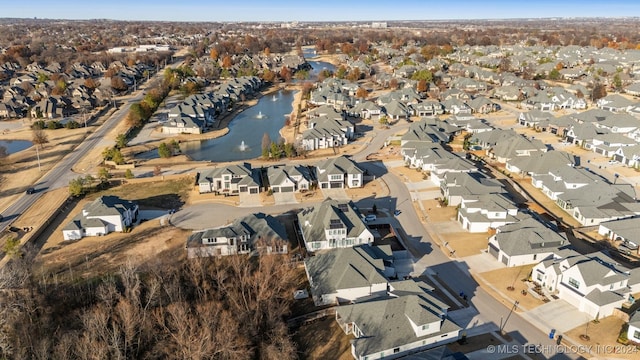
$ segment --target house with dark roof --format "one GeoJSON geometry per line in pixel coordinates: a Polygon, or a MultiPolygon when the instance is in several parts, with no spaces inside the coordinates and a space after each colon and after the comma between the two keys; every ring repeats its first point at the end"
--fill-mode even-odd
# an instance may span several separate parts
{"type": "Polygon", "coordinates": [[[265,254],[286,254],[288,250],[288,243],[286,231],[283,225],[273,216],[260,213],[255,213],[236,219],[230,224],[217,228],[197,231],[188,237],[186,244],[188,258],[235,255],[240,254],[250,254],[254,255],[265,254]]]}
{"type": "Polygon", "coordinates": [[[138,205],[130,201],[121,199],[115,196],[101,196],[92,202],[84,206],[80,214],[79,214],[63,228],[63,236],[64,240],[77,240],[87,236],[102,236],[114,231],[122,232],[137,220],[138,212],[138,205]]]}
{"type": "Polygon", "coordinates": [[[304,209],[297,214],[300,231],[307,250],[312,252],[317,250],[339,248],[351,247],[363,244],[371,244],[374,239],[372,232],[368,229],[364,221],[364,217],[352,201],[339,201],[330,199],[326,199],[321,204],[304,209]]]}
{"type": "Polygon", "coordinates": [[[523,219],[497,228],[496,233],[489,238],[488,248],[488,252],[505,265],[511,267],[538,263],[538,262],[557,257],[556,254],[562,254],[569,244],[565,234],[558,232],[557,228],[553,227],[548,224],[544,224],[533,217],[528,216],[523,219]]]}
{"type": "Polygon", "coordinates": [[[395,276],[395,270],[393,266],[393,255],[389,245],[377,246],[371,246],[364,244],[351,247],[333,249],[308,258],[304,261],[305,271],[311,287],[311,294],[315,305],[320,306],[332,304],[345,303],[386,295],[388,287],[388,277],[395,276]]]}
{"type": "Polygon", "coordinates": [[[392,359],[404,356],[411,353],[429,349],[458,340],[461,328],[447,317],[448,306],[433,293],[433,288],[421,281],[406,280],[389,283],[388,295],[365,302],[339,306],[336,309],[336,320],[346,335],[354,334],[355,339],[351,341],[351,352],[355,359],[392,359]]]}

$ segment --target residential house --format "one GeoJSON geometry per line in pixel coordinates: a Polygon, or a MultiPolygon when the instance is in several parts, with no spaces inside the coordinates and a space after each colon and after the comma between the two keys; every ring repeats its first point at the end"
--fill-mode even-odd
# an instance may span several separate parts
{"type": "Polygon", "coordinates": [[[538,110],[531,110],[527,112],[521,112],[518,118],[518,123],[521,125],[534,128],[537,128],[541,122],[547,121],[555,117],[551,113],[538,110]]]}
{"type": "Polygon", "coordinates": [[[346,335],[352,334],[356,338],[351,341],[351,353],[354,358],[359,360],[370,359],[392,359],[416,352],[426,350],[458,340],[461,328],[446,317],[448,306],[433,293],[433,288],[421,281],[406,280],[390,282],[388,296],[377,298],[370,301],[336,307],[336,320],[346,335]]]}
{"type": "Polygon", "coordinates": [[[505,163],[514,158],[519,157],[526,157],[534,155],[537,153],[548,151],[546,145],[537,139],[529,139],[521,135],[518,135],[502,139],[487,153],[490,157],[501,163],[505,163]]]}
{"type": "Polygon", "coordinates": [[[462,203],[463,198],[473,195],[493,194],[504,193],[505,191],[501,183],[496,180],[488,178],[479,172],[459,172],[455,173],[445,173],[440,185],[441,192],[448,206],[457,206],[462,203]]]}
{"type": "Polygon", "coordinates": [[[340,120],[324,117],[316,118],[309,121],[310,128],[304,131],[301,135],[301,145],[303,149],[310,151],[319,149],[332,148],[343,146],[347,144],[349,140],[353,139],[355,126],[347,120],[340,120]]]}
{"type": "Polygon", "coordinates": [[[188,258],[232,255],[241,254],[286,254],[288,250],[288,241],[285,227],[273,216],[260,213],[255,213],[236,219],[230,224],[218,228],[195,232],[187,238],[186,246],[188,258]]]}
{"type": "Polygon", "coordinates": [[[638,231],[640,228],[640,217],[633,217],[624,219],[609,221],[600,223],[598,227],[598,234],[606,237],[612,241],[619,242],[622,244],[632,244],[637,246],[640,245],[640,232],[638,231]]]}
{"type": "Polygon", "coordinates": [[[627,111],[633,107],[638,105],[638,103],[634,101],[628,99],[618,94],[612,94],[597,100],[597,104],[598,108],[609,111],[618,113],[627,111]]]}
{"type": "Polygon", "coordinates": [[[533,267],[532,275],[533,281],[572,305],[580,311],[588,314],[592,319],[608,317],[613,314],[613,310],[629,300],[633,288],[638,287],[629,281],[631,271],[619,265],[612,259],[601,253],[596,253],[585,255],[574,254],[558,259],[546,260],[533,267]]]}
{"type": "Polygon", "coordinates": [[[311,287],[311,294],[315,305],[319,306],[357,301],[362,299],[386,295],[388,287],[388,277],[395,276],[395,270],[393,266],[393,256],[389,245],[377,246],[371,246],[365,244],[351,247],[334,249],[309,257],[304,261],[305,271],[311,287]]]}
{"type": "Polygon", "coordinates": [[[442,121],[435,118],[425,117],[420,120],[420,121],[412,123],[406,133],[401,136],[401,147],[408,142],[419,142],[438,143],[445,144],[451,141],[454,135],[461,131],[460,127],[449,124],[447,121],[442,121]]]}
{"type": "Polygon", "coordinates": [[[138,212],[138,205],[133,202],[121,199],[115,196],[101,196],[92,202],[84,206],[81,212],[70,222],[62,230],[64,240],[77,240],[87,236],[101,236],[115,231],[122,232],[137,220],[138,212]]]}
{"type": "Polygon", "coordinates": [[[563,249],[567,247],[569,243],[565,234],[559,232],[557,228],[548,224],[544,224],[533,217],[529,216],[521,220],[496,228],[496,234],[489,237],[488,252],[505,265],[510,267],[534,264],[545,260],[554,258],[554,255],[563,253],[563,249]]]}
{"type": "Polygon", "coordinates": [[[346,156],[343,155],[338,157],[324,160],[316,164],[315,169],[315,178],[320,189],[339,188],[356,188],[364,186],[363,171],[357,165],[356,163],[346,156]]]}
{"type": "Polygon", "coordinates": [[[260,178],[256,170],[253,170],[248,162],[243,164],[233,164],[218,168],[208,169],[199,172],[198,181],[199,193],[207,193],[211,192],[231,195],[235,195],[242,193],[257,194],[260,190],[260,178]]]}
{"type": "Polygon", "coordinates": [[[267,167],[267,176],[269,183],[269,188],[273,193],[282,192],[307,191],[313,182],[311,172],[308,167],[300,165],[275,165],[267,167]]]}
{"type": "Polygon", "coordinates": [[[636,145],[630,146],[622,146],[617,149],[612,156],[613,160],[618,161],[627,166],[637,168],[640,164],[640,144],[636,145]]]}
{"type": "Polygon", "coordinates": [[[578,165],[575,156],[563,151],[548,151],[546,152],[539,152],[527,157],[516,157],[507,161],[506,164],[506,170],[512,173],[524,175],[543,174],[547,174],[552,170],[562,167],[578,165]]]}
{"type": "Polygon", "coordinates": [[[627,335],[627,339],[634,344],[640,344],[640,311],[635,311],[630,317],[628,323],[627,335]]]}
{"type": "Polygon", "coordinates": [[[517,221],[516,216],[518,212],[518,208],[516,204],[504,194],[500,194],[490,193],[491,194],[471,195],[463,195],[458,211],[457,220],[462,226],[466,230],[472,233],[477,233],[486,232],[504,225],[512,223],[517,221]]]}
{"type": "Polygon", "coordinates": [[[326,249],[342,248],[365,244],[371,244],[373,241],[373,235],[363,221],[364,217],[351,201],[345,202],[329,199],[327,199],[319,205],[302,210],[298,215],[298,221],[303,240],[308,251],[316,251],[326,249]]]}

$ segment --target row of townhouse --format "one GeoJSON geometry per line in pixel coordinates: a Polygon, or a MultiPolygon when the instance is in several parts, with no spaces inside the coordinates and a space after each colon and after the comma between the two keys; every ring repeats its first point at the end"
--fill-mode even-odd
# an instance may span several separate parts
{"type": "Polygon", "coordinates": [[[236,164],[200,171],[198,178],[198,188],[200,193],[219,193],[231,195],[237,195],[241,193],[258,194],[262,189],[274,192],[292,192],[305,191],[316,185],[319,189],[340,188],[356,188],[364,186],[364,172],[350,159],[344,156],[323,160],[313,166],[299,165],[276,165],[265,168],[252,168],[250,163],[236,164]]]}
{"type": "Polygon", "coordinates": [[[252,76],[247,76],[230,80],[221,85],[216,91],[203,94],[192,95],[188,97],[181,103],[174,107],[169,111],[167,121],[163,122],[162,127],[162,132],[170,134],[201,134],[209,128],[214,125],[217,117],[225,114],[233,103],[239,100],[241,96],[251,96],[261,88],[262,82],[258,77],[252,76]]]}

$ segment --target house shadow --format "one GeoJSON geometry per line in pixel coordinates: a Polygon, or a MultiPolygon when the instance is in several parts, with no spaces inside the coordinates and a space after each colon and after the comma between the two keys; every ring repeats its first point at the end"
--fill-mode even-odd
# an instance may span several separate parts
{"type": "Polygon", "coordinates": [[[139,206],[143,207],[147,207],[161,209],[180,209],[185,204],[178,194],[163,194],[161,195],[152,196],[145,198],[135,199],[139,206]]]}

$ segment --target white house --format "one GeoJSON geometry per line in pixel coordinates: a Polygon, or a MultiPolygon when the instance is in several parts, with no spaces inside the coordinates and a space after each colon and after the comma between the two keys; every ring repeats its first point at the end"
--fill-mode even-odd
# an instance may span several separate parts
{"type": "Polygon", "coordinates": [[[500,227],[496,229],[496,234],[489,238],[488,248],[488,252],[505,265],[508,266],[519,266],[537,263],[554,257],[554,255],[562,252],[560,248],[568,244],[566,236],[557,232],[557,230],[544,225],[533,217],[527,217],[526,219],[506,225],[500,227]]]}
{"type": "Polygon", "coordinates": [[[77,240],[87,236],[101,236],[115,231],[122,232],[136,221],[138,214],[138,206],[133,202],[121,199],[115,196],[102,196],[86,205],[76,217],[63,228],[63,236],[64,240],[77,240]]]}
{"type": "Polygon", "coordinates": [[[358,245],[373,243],[373,235],[363,221],[363,216],[351,201],[347,202],[340,202],[336,200],[328,199],[317,206],[305,209],[298,213],[298,217],[299,225],[304,242],[308,251],[314,251],[326,249],[352,247],[358,245]]]}
{"type": "Polygon", "coordinates": [[[484,194],[473,196],[464,196],[461,201],[457,219],[464,229],[472,233],[477,233],[486,232],[490,229],[495,229],[501,226],[518,221],[515,216],[518,214],[518,208],[516,204],[501,194],[484,194]]]}
{"type": "Polygon", "coordinates": [[[319,188],[323,189],[332,188],[358,188],[364,186],[363,172],[354,161],[344,156],[337,157],[318,162],[315,167],[316,170],[315,175],[319,188]]]}
{"type": "Polygon", "coordinates": [[[612,315],[614,309],[619,307],[624,303],[628,301],[632,291],[629,284],[630,270],[619,265],[615,261],[601,253],[582,255],[576,254],[559,259],[544,261],[534,267],[532,273],[532,280],[549,291],[557,294],[557,296],[571,304],[579,310],[586,313],[594,319],[597,317],[602,318],[612,315]]]}
{"type": "Polygon", "coordinates": [[[627,338],[630,341],[636,344],[640,344],[640,311],[636,311],[630,318],[628,323],[627,338]]]}

